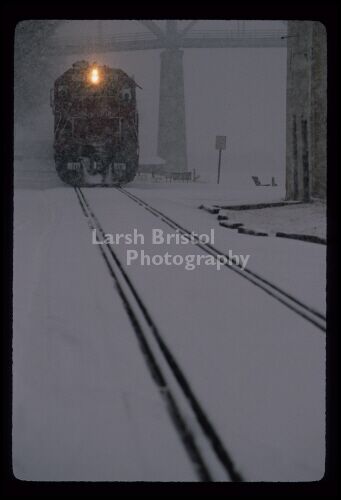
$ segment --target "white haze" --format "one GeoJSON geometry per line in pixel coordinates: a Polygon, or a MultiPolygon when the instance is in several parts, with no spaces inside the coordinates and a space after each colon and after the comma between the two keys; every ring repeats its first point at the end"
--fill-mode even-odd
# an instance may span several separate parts
{"type": "MultiPolygon", "coordinates": [[[[284,182],[285,164],[286,48],[269,48],[261,49],[234,48],[230,49],[185,49],[184,59],[188,168],[197,170],[202,179],[215,179],[218,152],[214,149],[215,134],[228,135],[228,148],[222,157],[222,181],[230,183],[236,178],[249,179],[251,175],[265,176],[267,181],[273,175],[282,186],[284,182]]],[[[138,102],[140,117],[140,162],[156,159],[158,117],[160,50],[91,54],[88,59],[121,68],[136,79],[142,89],[138,91],[138,102]]],[[[30,156],[52,156],[53,128],[53,118],[49,103],[49,92],[54,80],[74,62],[85,57],[76,55],[67,57],[57,56],[52,65],[52,70],[48,76],[44,75],[46,92],[41,97],[41,107],[27,114],[16,126],[15,135],[15,153],[30,156]]],[[[61,38],[78,33],[80,37],[91,34],[96,35],[101,29],[102,34],[146,32],[146,28],[136,21],[73,21],[66,21],[56,30],[56,37],[61,38]]],[[[199,30],[243,27],[242,22],[200,21],[194,28],[199,30]]],[[[251,29],[266,27],[272,29],[285,28],[282,22],[259,22],[244,22],[244,26],[251,29]]]]}

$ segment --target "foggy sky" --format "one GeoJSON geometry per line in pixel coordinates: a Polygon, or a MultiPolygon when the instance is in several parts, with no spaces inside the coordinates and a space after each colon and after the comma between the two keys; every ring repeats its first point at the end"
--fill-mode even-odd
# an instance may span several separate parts
{"type": "MultiPolygon", "coordinates": [[[[277,176],[283,182],[285,169],[285,132],[286,48],[251,49],[245,48],[225,49],[185,49],[184,57],[188,168],[195,168],[205,177],[215,176],[217,159],[217,153],[214,148],[215,134],[228,135],[228,150],[223,153],[223,169],[252,175],[264,173],[277,176]]],[[[138,89],[138,103],[140,118],[140,154],[142,162],[156,158],[160,59],[160,50],[91,54],[89,60],[121,68],[136,79],[142,90],[138,89]]],[[[100,29],[103,34],[146,32],[146,28],[136,21],[76,21],[65,21],[57,31],[56,36],[62,37],[77,33],[81,36],[92,34],[97,35],[100,29]]],[[[53,141],[53,118],[49,103],[49,89],[54,84],[50,77],[46,84],[46,103],[38,113],[27,117],[26,124],[30,129],[21,128],[17,135],[20,139],[25,138],[53,141]]],[[[245,27],[252,28],[285,29],[283,22],[246,22],[200,21],[192,28],[197,30],[245,27]]],[[[55,71],[52,78],[56,78],[74,62],[85,56],[55,57],[55,71]]]]}

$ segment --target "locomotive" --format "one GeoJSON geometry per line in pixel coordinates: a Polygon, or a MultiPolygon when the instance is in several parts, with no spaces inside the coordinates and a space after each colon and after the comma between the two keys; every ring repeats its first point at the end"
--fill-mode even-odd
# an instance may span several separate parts
{"type": "Polygon", "coordinates": [[[136,82],[121,69],[114,69],[104,65],[91,64],[86,61],[80,61],[75,63],[55,81],[50,97],[54,118],[54,156],[57,173],[63,182],[73,186],[114,186],[126,184],[134,179],[138,166],[139,149],[138,144],[138,117],[136,101],[136,82]]]}

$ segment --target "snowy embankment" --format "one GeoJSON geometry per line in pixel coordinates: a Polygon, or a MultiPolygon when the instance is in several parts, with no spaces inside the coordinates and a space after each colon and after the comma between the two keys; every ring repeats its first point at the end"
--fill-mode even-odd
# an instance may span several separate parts
{"type": "Polygon", "coordinates": [[[266,208],[251,210],[221,210],[219,214],[228,216],[229,223],[234,223],[238,222],[243,223],[244,227],[265,231],[271,234],[278,232],[283,232],[304,235],[311,235],[325,239],[327,222],[326,219],[326,204],[317,200],[311,203],[287,205],[288,206],[266,208]]]}

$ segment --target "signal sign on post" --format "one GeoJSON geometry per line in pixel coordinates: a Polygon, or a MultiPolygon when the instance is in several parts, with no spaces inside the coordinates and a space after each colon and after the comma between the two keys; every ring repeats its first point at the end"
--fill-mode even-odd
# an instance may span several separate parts
{"type": "Polygon", "coordinates": [[[219,150],[225,150],[226,148],[226,136],[216,136],[216,149],[219,150]]]}
{"type": "Polygon", "coordinates": [[[220,180],[221,160],[221,152],[226,149],[226,136],[216,136],[216,149],[219,150],[218,165],[218,171],[217,184],[219,184],[220,180]]]}

